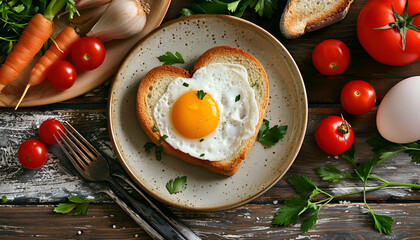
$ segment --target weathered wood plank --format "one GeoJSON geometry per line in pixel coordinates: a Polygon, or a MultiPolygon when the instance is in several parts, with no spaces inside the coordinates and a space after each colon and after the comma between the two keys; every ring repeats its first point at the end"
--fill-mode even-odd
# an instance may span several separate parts
{"type": "Polygon", "coordinates": [[[54,155],[50,154],[46,164],[41,169],[35,170],[29,170],[22,167],[19,162],[17,156],[17,151],[21,143],[28,139],[39,139],[38,134],[38,127],[46,119],[53,118],[63,121],[67,121],[74,125],[78,129],[101,150],[114,157],[108,133],[105,110],[87,110],[85,111],[29,112],[25,111],[12,112],[2,111],[0,121],[0,194],[5,194],[10,199],[17,202],[45,202],[56,201],[64,198],[71,194],[76,194],[83,197],[92,197],[92,192],[87,185],[83,183],[80,179],[71,173],[67,172],[60,167],[60,162],[54,155]]]}
{"type": "MultiPolygon", "coordinates": [[[[107,154],[115,157],[110,141],[107,128],[106,114],[105,110],[86,110],[79,111],[34,112],[22,111],[15,112],[1,111],[0,126],[0,194],[6,194],[10,200],[17,203],[34,202],[54,202],[61,201],[70,194],[76,194],[82,197],[93,197],[94,193],[80,180],[71,173],[64,171],[60,168],[60,161],[50,153],[48,162],[43,168],[33,171],[22,168],[18,162],[16,153],[20,143],[27,139],[37,138],[37,129],[41,122],[49,118],[53,118],[68,121],[86,137],[92,141],[94,145],[107,154]]],[[[330,115],[339,114],[342,109],[336,108],[310,108],[308,128],[303,146],[296,160],[284,178],[266,193],[254,201],[263,201],[284,200],[296,195],[286,181],[287,176],[298,175],[308,175],[320,188],[336,195],[360,190],[362,185],[358,179],[331,184],[320,180],[312,169],[323,166],[328,163],[344,170],[351,170],[351,166],[345,160],[324,154],[316,145],[314,138],[315,128],[322,119],[330,115]]],[[[410,162],[408,155],[399,153],[397,156],[383,163],[374,169],[374,174],[393,182],[398,182],[419,184],[420,166],[410,162]]],[[[376,134],[375,120],[375,110],[365,115],[357,117],[346,116],[356,131],[356,161],[365,161],[372,157],[369,146],[365,141],[376,134]]],[[[366,196],[370,200],[382,200],[386,201],[405,200],[420,200],[420,191],[407,188],[390,188],[370,193],[366,196]]],[[[362,196],[350,196],[340,200],[359,201],[362,196]]],[[[118,161],[116,160],[113,168],[117,168],[118,161]]],[[[368,184],[372,186],[377,183],[372,182],[368,184]]]]}
{"type": "MultiPolygon", "coordinates": [[[[416,239],[420,238],[418,227],[420,223],[420,204],[370,204],[375,213],[391,215],[394,221],[393,234],[386,235],[377,233],[373,228],[366,209],[360,204],[335,204],[327,205],[320,211],[318,221],[312,230],[302,235],[299,222],[295,226],[281,227],[271,225],[272,218],[281,204],[248,204],[242,207],[227,211],[213,212],[194,212],[174,211],[179,218],[198,235],[204,239],[379,239],[416,239]]],[[[1,205],[0,210],[0,237],[23,239],[39,237],[45,238],[78,239],[150,239],[117,205],[94,205],[90,206],[88,215],[83,216],[63,215],[52,213],[53,205],[29,206],[15,206],[1,205]],[[78,236],[77,232],[85,228],[85,233],[78,236]]]]}

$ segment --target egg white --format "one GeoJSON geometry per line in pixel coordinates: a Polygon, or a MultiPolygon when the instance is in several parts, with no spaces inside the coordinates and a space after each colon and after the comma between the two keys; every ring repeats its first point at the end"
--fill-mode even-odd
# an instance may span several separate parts
{"type": "Polygon", "coordinates": [[[248,81],[248,76],[246,68],[241,65],[236,64],[218,63],[212,63],[201,68],[196,71],[192,78],[178,78],[169,84],[167,90],[158,101],[155,106],[153,112],[153,116],[161,136],[165,135],[169,136],[164,140],[173,147],[194,157],[212,161],[217,161],[225,159],[228,157],[241,146],[241,142],[250,138],[254,134],[259,118],[258,107],[254,91],[248,81]],[[172,108],[177,99],[185,93],[193,90],[195,91],[202,90],[211,95],[218,105],[219,111],[219,121],[215,130],[211,133],[203,138],[205,140],[186,138],[179,134],[172,123],[171,116],[172,108]],[[235,102],[235,98],[240,94],[240,99],[235,102]],[[183,83],[189,83],[188,87],[184,86],[183,83]]]}

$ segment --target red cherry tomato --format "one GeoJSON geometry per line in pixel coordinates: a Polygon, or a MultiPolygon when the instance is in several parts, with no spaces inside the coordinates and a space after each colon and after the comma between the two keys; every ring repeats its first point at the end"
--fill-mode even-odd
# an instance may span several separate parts
{"type": "Polygon", "coordinates": [[[315,67],[320,73],[327,75],[336,75],[341,73],[348,67],[350,60],[350,53],[348,48],[342,41],[334,39],[330,39],[322,42],[317,45],[313,51],[312,56],[312,60],[315,67]]]}
{"type": "Polygon", "coordinates": [[[75,64],[77,68],[87,71],[93,70],[101,65],[105,58],[105,47],[99,39],[95,37],[90,37],[86,36],[81,38],[72,45],[71,51],[71,55],[73,63],[75,64]]]}
{"type": "Polygon", "coordinates": [[[47,160],[48,158],[48,151],[46,147],[41,141],[33,139],[29,140],[27,140],[21,144],[18,150],[18,158],[21,164],[25,167],[29,169],[37,169],[43,166],[47,160]]]}
{"type": "Polygon", "coordinates": [[[59,137],[58,132],[64,131],[62,132],[66,133],[66,131],[60,121],[53,119],[48,119],[41,124],[39,128],[39,136],[41,140],[45,143],[50,145],[54,145],[58,142],[55,140],[54,135],[60,140],[60,135],[59,137]]]}
{"type": "Polygon", "coordinates": [[[366,113],[370,111],[374,105],[376,101],[376,93],[373,87],[367,82],[359,80],[355,80],[346,84],[343,88],[341,92],[341,103],[344,109],[349,113],[355,115],[361,115],[366,113]]]}
{"type": "Polygon", "coordinates": [[[52,65],[48,71],[47,76],[49,82],[53,87],[58,89],[63,90],[70,88],[74,84],[77,75],[75,66],[69,62],[64,60],[61,60],[52,65]]]}
{"type": "Polygon", "coordinates": [[[345,152],[350,148],[353,143],[354,139],[354,133],[352,128],[343,118],[336,116],[330,116],[320,122],[316,129],[315,134],[315,139],[317,144],[322,150],[328,154],[335,155],[339,155],[345,152]]]}
{"type": "Polygon", "coordinates": [[[357,34],[359,41],[368,54],[381,63],[391,65],[407,65],[420,59],[420,32],[417,27],[420,27],[420,17],[411,18],[416,14],[420,13],[420,0],[369,0],[360,11],[357,22],[357,34]],[[394,14],[394,10],[400,17],[396,18],[400,22],[395,23],[396,19],[394,14]],[[401,32],[405,32],[405,43],[404,45],[401,32]],[[403,14],[406,7],[407,15],[403,14]],[[397,30],[399,25],[402,31],[397,30]]]}

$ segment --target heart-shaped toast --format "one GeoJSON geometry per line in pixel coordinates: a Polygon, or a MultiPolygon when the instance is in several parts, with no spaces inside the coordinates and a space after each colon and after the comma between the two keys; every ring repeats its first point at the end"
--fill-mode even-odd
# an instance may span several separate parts
{"type": "Polygon", "coordinates": [[[239,168],[242,162],[246,157],[257,136],[267,108],[269,96],[269,86],[266,73],[260,62],[250,54],[240,49],[227,46],[219,46],[207,50],[196,62],[191,72],[178,67],[166,65],[155,67],[146,74],[139,84],[136,107],[138,119],[142,127],[151,140],[169,154],[189,163],[199,166],[224,175],[232,176],[239,168]]]}

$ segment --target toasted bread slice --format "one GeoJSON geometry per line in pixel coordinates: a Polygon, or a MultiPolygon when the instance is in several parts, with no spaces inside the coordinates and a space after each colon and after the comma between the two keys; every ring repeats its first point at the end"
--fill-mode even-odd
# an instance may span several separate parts
{"type": "Polygon", "coordinates": [[[314,31],[342,20],[347,14],[349,7],[353,0],[289,0],[283,12],[280,22],[280,30],[284,37],[290,39],[299,37],[307,32],[314,31]]]}
{"type": "Polygon", "coordinates": [[[227,158],[219,161],[209,161],[196,158],[174,148],[164,141],[160,144],[165,152],[187,162],[210,170],[224,175],[231,176],[238,170],[242,162],[246,157],[257,135],[263,119],[268,103],[269,93],[268,80],[264,69],[260,62],[254,57],[245,51],[236,48],[225,46],[221,46],[207,50],[197,61],[192,70],[192,74],[185,70],[174,66],[158,66],[149,71],[141,81],[138,89],[136,106],[138,119],[142,127],[151,140],[157,145],[161,136],[159,132],[153,132],[153,126],[156,125],[152,114],[154,106],[165,92],[169,84],[178,77],[189,78],[198,69],[211,63],[231,63],[240,64],[246,68],[248,73],[248,78],[250,85],[257,83],[253,88],[255,92],[256,100],[259,107],[259,120],[254,135],[250,138],[243,141],[240,147],[227,158]]]}

